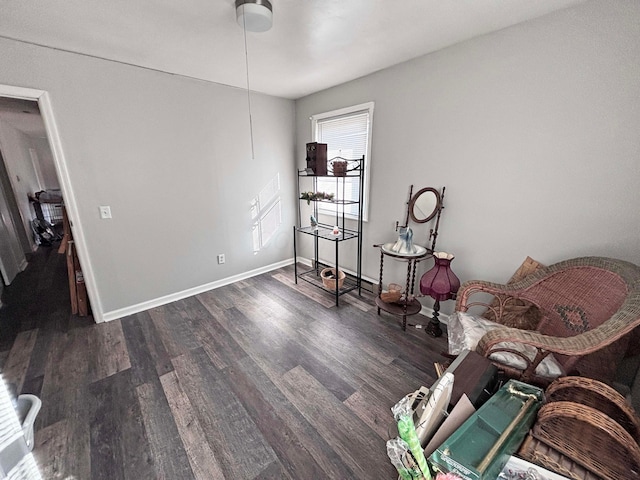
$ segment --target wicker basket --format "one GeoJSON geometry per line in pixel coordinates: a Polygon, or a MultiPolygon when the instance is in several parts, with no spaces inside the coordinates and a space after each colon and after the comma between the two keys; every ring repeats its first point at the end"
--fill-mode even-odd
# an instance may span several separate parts
{"type": "Polygon", "coordinates": [[[607,385],[587,377],[567,376],[555,380],[545,391],[546,403],[539,411],[536,423],[518,452],[519,456],[574,480],[613,479],[640,479],[640,448],[637,443],[637,438],[640,433],[639,421],[637,415],[620,394],[607,385]]]}
{"type": "Polygon", "coordinates": [[[640,448],[631,435],[616,422],[600,411],[588,406],[566,401],[556,401],[544,405],[539,411],[536,423],[531,431],[531,435],[567,458],[597,475],[607,479],[640,479],[640,448]]]}
{"type": "MultiPolygon", "coordinates": [[[[322,280],[323,285],[328,289],[335,290],[336,288],[336,268],[326,268],[321,271],[320,275],[322,280]]],[[[338,271],[338,288],[343,288],[344,280],[346,276],[343,271],[338,271]]]]}
{"type": "Polygon", "coordinates": [[[555,380],[547,389],[545,393],[547,403],[559,401],[570,401],[593,408],[605,414],[625,429],[638,442],[640,438],[640,421],[635,412],[622,395],[608,385],[593,379],[575,376],[567,376],[555,380]]]}
{"type": "Polygon", "coordinates": [[[517,456],[564,476],[572,480],[602,480],[602,477],[591,472],[587,469],[546,444],[528,434],[516,455],[517,456]]]}

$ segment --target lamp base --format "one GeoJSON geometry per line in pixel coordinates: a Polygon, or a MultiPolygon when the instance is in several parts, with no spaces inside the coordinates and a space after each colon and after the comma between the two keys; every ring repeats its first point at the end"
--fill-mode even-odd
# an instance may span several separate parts
{"type": "Polygon", "coordinates": [[[425,332],[430,335],[434,337],[440,337],[443,333],[440,325],[439,318],[438,320],[440,305],[437,299],[434,304],[433,311],[433,316],[428,323],[425,328],[425,332]]]}

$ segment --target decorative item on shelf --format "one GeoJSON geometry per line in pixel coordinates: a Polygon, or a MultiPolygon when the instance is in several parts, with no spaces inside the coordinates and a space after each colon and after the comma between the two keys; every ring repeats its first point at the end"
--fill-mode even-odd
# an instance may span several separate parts
{"type": "Polygon", "coordinates": [[[388,287],[388,291],[380,293],[381,300],[386,303],[395,303],[399,301],[402,297],[402,287],[398,284],[394,283],[390,283],[388,287]]]}
{"type": "MultiPolygon", "coordinates": [[[[326,268],[321,271],[320,275],[324,286],[329,289],[334,290],[336,289],[336,268],[326,268]]],[[[338,270],[337,283],[338,281],[338,288],[343,288],[344,280],[346,276],[343,271],[338,270]]]]}
{"type": "Polygon", "coordinates": [[[312,230],[317,230],[318,228],[318,224],[317,219],[313,216],[315,215],[310,215],[310,223],[312,230]]]}
{"type": "Polygon", "coordinates": [[[314,175],[327,175],[327,144],[325,144],[316,142],[306,143],[306,161],[307,169],[311,169],[314,175]]]}
{"type": "Polygon", "coordinates": [[[334,235],[338,235],[340,234],[340,230],[338,226],[334,226],[333,231],[332,229],[332,234],[334,235]]]}
{"type": "Polygon", "coordinates": [[[435,337],[441,336],[442,332],[438,318],[440,306],[438,302],[455,298],[457,292],[460,286],[460,281],[451,269],[450,265],[454,256],[445,252],[434,252],[434,259],[435,263],[432,269],[425,273],[420,280],[420,290],[422,294],[430,296],[435,300],[433,316],[425,329],[427,333],[435,337]]]}
{"type": "Polygon", "coordinates": [[[306,200],[308,205],[310,205],[311,201],[325,200],[332,201],[334,200],[335,194],[331,193],[321,192],[313,192],[310,191],[306,192],[302,192],[299,199],[306,200]]]}
{"type": "Polygon", "coordinates": [[[336,159],[331,162],[331,164],[334,177],[335,176],[346,176],[347,171],[348,163],[346,160],[342,159],[336,159]]]}
{"type": "Polygon", "coordinates": [[[413,244],[413,230],[409,227],[399,227],[399,233],[398,238],[395,244],[391,247],[391,251],[395,253],[404,254],[408,255],[417,253],[418,249],[413,244]]]}

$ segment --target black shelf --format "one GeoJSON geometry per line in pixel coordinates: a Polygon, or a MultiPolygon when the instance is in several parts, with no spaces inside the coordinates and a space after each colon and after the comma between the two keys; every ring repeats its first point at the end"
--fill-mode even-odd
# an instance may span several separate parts
{"type": "MultiPolygon", "coordinates": [[[[322,200],[318,199],[320,200],[311,200],[311,202],[328,203],[328,204],[345,205],[356,204],[360,203],[358,201],[344,200],[322,200]]],[[[315,177],[318,178],[320,177],[315,177]]],[[[305,199],[300,199],[303,200],[305,199]]]]}
{"type": "Polygon", "coordinates": [[[344,175],[337,176],[330,173],[325,175],[319,175],[306,173],[306,171],[304,170],[298,170],[298,176],[301,177],[306,177],[329,178],[342,178],[347,177],[356,178],[360,176],[359,172],[353,173],[355,172],[350,172],[344,175]]]}
{"type": "Polygon", "coordinates": [[[341,230],[337,235],[333,234],[333,227],[318,224],[317,229],[309,226],[303,227],[296,227],[296,231],[309,235],[316,236],[326,240],[339,242],[359,237],[359,232],[348,229],[341,230]]]}
{"type": "Polygon", "coordinates": [[[294,241],[294,257],[295,283],[300,279],[335,295],[336,306],[339,306],[339,297],[344,294],[357,289],[360,295],[362,286],[361,269],[364,184],[364,156],[358,159],[345,159],[339,156],[328,161],[328,165],[334,160],[347,160],[347,173],[342,175],[333,175],[331,169],[327,175],[316,175],[306,170],[298,170],[297,194],[299,199],[298,214],[298,225],[293,227],[294,241]],[[357,252],[355,274],[346,276],[342,287],[333,289],[327,288],[322,282],[319,265],[324,262],[319,259],[318,254],[320,241],[326,241],[333,242],[335,249],[334,263],[329,266],[341,272],[340,264],[339,243],[352,240],[357,242],[357,252]],[[298,254],[297,241],[299,237],[313,237],[313,257],[312,261],[313,269],[298,272],[297,259],[298,254]],[[318,179],[335,181],[335,197],[331,200],[321,199],[308,201],[299,197],[302,191],[318,192],[318,179]],[[301,211],[302,201],[311,206],[314,218],[318,219],[320,215],[328,215],[334,219],[334,224],[320,223],[314,226],[302,225],[301,211]],[[359,184],[359,196],[357,200],[346,199],[346,180],[357,180],[359,184]],[[333,210],[334,214],[320,213],[319,203],[333,210]],[[357,205],[357,215],[345,212],[347,206],[357,205]],[[333,233],[335,226],[340,231],[337,235],[333,233]]]}

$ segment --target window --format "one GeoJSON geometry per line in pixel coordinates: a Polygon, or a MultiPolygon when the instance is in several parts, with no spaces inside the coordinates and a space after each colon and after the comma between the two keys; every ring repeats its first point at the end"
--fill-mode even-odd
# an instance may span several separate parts
{"type": "MultiPolygon", "coordinates": [[[[342,157],[348,159],[357,159],[365,156],[363,220],[368,220],[369,174],[371,162],[370,153],[370,143],[374,103],[371,102],[311,116],[313,141],[327,144],[327,158],[342,157]]],[[[346,183],[345,199],[357,201],[359,197],[359,184],[356,178],[347,178],[346,183]]],[[[323,178],[318,178],[318,191],[337,194],[335,180],[323,178]]],[[[345,205],[345,216],[352,218],[357,218],[358,208],[357,204],[345,205]]],[[[320,213],[336,213],[326,204],[320,203],[318,206],[320,213]]]]}

